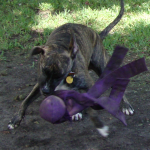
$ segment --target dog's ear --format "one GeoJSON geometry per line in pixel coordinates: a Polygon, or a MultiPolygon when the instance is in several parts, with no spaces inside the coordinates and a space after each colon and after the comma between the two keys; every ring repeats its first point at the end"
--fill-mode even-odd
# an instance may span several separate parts
{"type": "Polygon", "coordinates": [[[40,54],[44,54],[49,48],[48,46],[35,46],[31,51],[31,56],[34,55],[40,54]]]}
{"type": "Polygon", "coordinates": [[[42,46],[35,46],[31,51],[31,56],[34,55],[41,54],[39,53],[44,54],[44,50],[45,51],[42,46]]]}
{"type": "Polygon", "coordinates": [[[76,41],[76,38],[74,34],[73,34],[70,41],[69,49],[71,52],[71,56],[73,60],[75,58],[78,51],[79,50],[78,45],[76,41]]]}

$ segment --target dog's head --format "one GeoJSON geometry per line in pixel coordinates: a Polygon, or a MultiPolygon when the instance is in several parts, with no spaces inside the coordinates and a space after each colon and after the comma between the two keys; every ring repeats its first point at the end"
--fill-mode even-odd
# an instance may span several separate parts
{"type": "Polygon", "coordinates": [[[78,45],[77,45],[75,37],[73,36],[70,41],[68,48],[65,48],[56,44],[51,44],[47,46],[38,46],[34,47],[31,53],[31,55],[41,54],[40,55],[39,74],[38,80],[42,94],[52,94],[55,90],[58,85],[65,79],[71,70],[73,66],[73,63],[76,57],[78,50],[78,45]]]}

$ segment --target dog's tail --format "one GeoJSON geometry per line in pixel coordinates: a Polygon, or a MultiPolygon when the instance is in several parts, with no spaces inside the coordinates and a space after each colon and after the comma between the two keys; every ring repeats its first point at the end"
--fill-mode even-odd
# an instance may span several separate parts
{"type": "Polygon", "coordinates": [[[100,34],[99,34],[102,40],[104,39],[111,30],[121,19],[124,13],[124,4],[123,0],[120,0],[121,9],[120,10],[119,14],[114,21],[109,24],[103,31],[102,30],[100,34]]]}

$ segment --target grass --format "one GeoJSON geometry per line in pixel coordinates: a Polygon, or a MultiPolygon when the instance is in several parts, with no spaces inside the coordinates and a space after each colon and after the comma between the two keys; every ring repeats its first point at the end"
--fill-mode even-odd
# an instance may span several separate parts
{"type": "MultiPolygon", "coordinates": [[[[0,29],[0,52],[0,61],[4,58],[2,51],[14,51],[19,52],[21,51],[28,52],[33,46],[38,45],[42,45],[45,43],[48,36],[55,28],[65,23],[71,22],[74,23],[80,23],[88,26],[99,32],[102,30],[117,16],[120,9],[120,4],[119,0],[114,1],[106,0],[67,0],[29,0],[31,1],[23,0],[8,0],[4,1],[0,1],[0,29]]],[[[150,12],[150,0],[125,0],[125,13],[122,19],[119,23],[110,33],[104,41],[104,46],[108,51],[111,54],[113,50],[114,46],[118,44],[123,45],[129,48],[131,53],[134,53],[137,57],[141,57],[145,56],[148,60],[150,57],[150,19],[149,20],[150,12]]]]}

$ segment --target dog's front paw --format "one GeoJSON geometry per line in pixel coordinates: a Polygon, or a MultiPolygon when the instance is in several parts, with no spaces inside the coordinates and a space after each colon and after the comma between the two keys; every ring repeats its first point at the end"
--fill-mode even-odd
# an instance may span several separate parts
{"type": "Polygon", "coordinates": [[[127,115],[133,115],[134,114],[134,110],[132,106],[128,103],[124,103],[122,108],[122,112],[127,115]]]}
{"type": "Polygon", "coordinates": [[[14,129],[19,126],[22,119],[22,117],[18,115],[15,115],[8,124],[8,129],[12,129],[10,130],[14,129]]]}
{"type": "Polygon", "coordinates": [[[98,132],[104,137],[107,137],[109,134],[109,127],[108,126],[104,126],[101,128],[97,128],[98,132]]]}
{"type": "Polygon", "coordinates": [[[78,113],[72,116],[72,120],[75,121],[82,120],[82,113],[78,113]]]}

